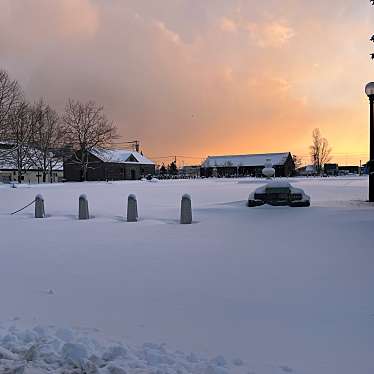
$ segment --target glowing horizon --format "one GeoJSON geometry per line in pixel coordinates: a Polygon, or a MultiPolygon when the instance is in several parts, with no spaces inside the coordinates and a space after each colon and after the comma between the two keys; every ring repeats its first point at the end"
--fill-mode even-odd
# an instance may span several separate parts
{"type": "Polygon", "coordinates": [[[262,4],[254,0],[226,0],[197,2],[188,0],[165,0],[155,3],[144,0],[55,0],[2,0],[0,7],[0,68],[6,69],[24,87],[27,97],[32,101],[42,97],[61,112],[69,97],[85,101],[94,100],[103,105],[108,116],[118,125],[123,140],[139,139],[146,155],[163,157],[175,154],[204,158],[209,155],[288,151],[303,157],[307,164],[312,130],[318,126],[332,147],[333,162],[346,164],[366,162],[368,157],[368,103],[364,91],[365,83],[374,79],[372,62],[369,55],[374,49],[368,40],[373,32],[374,12],[369,3],[350,0],[312,1],[272,0],[262,4]]]}

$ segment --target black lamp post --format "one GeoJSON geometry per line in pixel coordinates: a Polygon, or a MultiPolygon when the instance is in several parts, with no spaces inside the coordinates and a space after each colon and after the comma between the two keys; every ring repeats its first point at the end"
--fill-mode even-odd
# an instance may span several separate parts
{"type": "Polygon", "coordinates": [[[374,203],[374,82],[371,82],[366,85],[365,90],[366,93],[369,98],[370,106],[370,134],[369,138],[370,146],[370,159],[368,164],[369,176],[369,201],[374,203]]]}

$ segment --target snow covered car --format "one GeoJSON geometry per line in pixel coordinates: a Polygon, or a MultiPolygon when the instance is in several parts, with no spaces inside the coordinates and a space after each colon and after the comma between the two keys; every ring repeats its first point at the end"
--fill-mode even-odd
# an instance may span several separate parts
{"type": "Polygon", "coordinates": [[[248,201],[248,207],[253,207],[260,206],[266,204],[277,206],[304,207],[310,207],[310,197],[304,193],[302,189],[293,187],[290,183],[281,181],[274,181],[258,188],[252,193],[250,195],[248,201]]]}

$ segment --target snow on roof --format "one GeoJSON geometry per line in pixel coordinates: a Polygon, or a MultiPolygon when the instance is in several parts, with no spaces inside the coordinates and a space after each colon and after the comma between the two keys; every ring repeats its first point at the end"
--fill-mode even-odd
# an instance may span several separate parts
{"type": "Polygon", "coordinates": [[[289,155],[289,151],[284,153],[277,153],[257,154],[239,155],[217,156],[208,156],[206,160],[203,162],[202,167],[224,167],[235,166],[233,167],[242,166],[264,166],[267,159],[271,160],[273,166],[284,165],[289,155]]]}
{"type": "Polygon", "coordinates": [[[61,161],[58,162],[52,166],[52,170],[55,171],[62,171],[64,170],[63,166],[63,162],[59,162],[61,161]]]}
{"type": "Polygon", "coordinates": [[[125,150],[115,149],[103,149],[95,148],[91,150],[91,154],[97,157],[104,162],[122,163],[139,164],[150,165],[154,165],[154,162],[148,159],[138,152],[125,150]]]}
{"type": "MultiPolygon", "coordinates": [[[[5,149],[1,149],[0,147],[0,170],[12,170],[16,171],[18,169],[17,168],[14,161],[13,163],[11,159],[10,152],[13,150],[5,149]]],[[[35,158],[33,163],[33,158],[31,155],[30,158],[25,158],[24,162],[25,170],[36,171],[41,169],[37,167],[38,163],[35,158]]],[[[52,170],[55,171],[63,171],[63,162],[61,161],[52,160],[52,170]]]]}
{"type": "MultiPolygon", "coordinates": [[[[17,167],[13,164],[9,162],[0,160],[0,171],[17,171],[17,167]]],[[[52,171],[63,171],[63,163],[61,162],[57,162],[57,163],[52,165],[52,171]]],[[[37,171],[41,169],[36,166],[28,163],[27,163],[25,167],[25,170],[32,171],[37,171]]]]}
{"type": "MultiPolygon", "coordinates": [[[[0,171],[17,171],[17,167],[13,164],[8,163],[0,162],[0,171]]],[[[52,171],[56,171],[55,172],[59,171],[63,171],[63,165],[62,163],[58,163],[54,166],[52,166],[52,171]]],[[[35,166],[31,165],[32,166],[29,165],[25,166],[24,170],[29,171],[40,171],[41,169],[35,166]]]]}
{"type": "Polygon", "coordinates": [[[16,144],[14,142],[8,141],[0,141],[0,149],[9,149],[10,147],[14,147],[16,144]]]}

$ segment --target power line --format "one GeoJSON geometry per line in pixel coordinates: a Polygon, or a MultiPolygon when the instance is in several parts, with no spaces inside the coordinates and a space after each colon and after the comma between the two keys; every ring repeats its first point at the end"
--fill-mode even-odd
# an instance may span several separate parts
{"type": "MultiPolygon", "coordinates": [[[[334,156],[368,156],[368,153],[347,153],[341,152],[343,153],[332,153],[329,155],[334,156]]],[[[310,154],[306,155],[300,154],[295,153],[294,155],[296,155],[300,157],[310,157],[310,154]]]]}
{"type": "Polygon", "coordinates": [[[201,160],[207,157],[199,157],[189,156],[175,155],[171,155],[169,156],[157,156],[159,157],[152,156],[148,156],[152,159],[156,159],[155,160],[159,159],[163,159],[176,158],[174,157],[185,159],[190,159],[201,160]]]}

